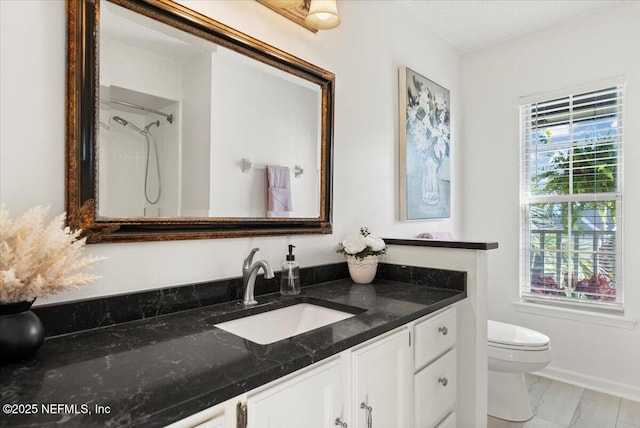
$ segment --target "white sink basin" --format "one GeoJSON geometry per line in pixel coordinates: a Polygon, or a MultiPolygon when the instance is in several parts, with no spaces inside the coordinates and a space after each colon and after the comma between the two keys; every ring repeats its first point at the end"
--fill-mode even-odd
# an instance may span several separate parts
{"type": "Polygon", "coordinates": [[[354,314],[306,303],[302,303],[218,324],[214,326],[256,343],[264,345],[272,343],[307,332],[311,330],[337,322],[354,316],[354,314]]]}

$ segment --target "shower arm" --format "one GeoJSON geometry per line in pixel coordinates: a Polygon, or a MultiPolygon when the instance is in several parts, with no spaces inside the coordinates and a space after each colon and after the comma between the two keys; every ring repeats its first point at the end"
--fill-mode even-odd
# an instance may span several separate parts
{"type": "Polygon", "coordinates": [[[170,124],[173,123],[174,118],[172,114],[167,114],[154,109],[149,108],[135,104],[115,99],[111,99],[109,100],[100,100],[101,103],[107,104],[112,103],[121,105],[134,108],[152,113],[160,115],[165,117],[170,124]]]}

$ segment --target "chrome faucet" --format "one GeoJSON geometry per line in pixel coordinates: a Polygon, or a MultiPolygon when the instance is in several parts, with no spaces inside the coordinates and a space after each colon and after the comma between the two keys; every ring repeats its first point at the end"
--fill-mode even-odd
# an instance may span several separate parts
{"type": "Polygon", "coordinates": [[[243,305],[248,306],[257,304],[254,295],[255,282],[258,272],[261,268],[264,270],[266,279],[270,279],[274,277],[274,274],[269,264],[265,260],[260,260],[253,263],[254,254],[259,251],[259,248],[253,248],[250,253],[244,261],[243,266],[243,284],[244,292],[243,305]]]}

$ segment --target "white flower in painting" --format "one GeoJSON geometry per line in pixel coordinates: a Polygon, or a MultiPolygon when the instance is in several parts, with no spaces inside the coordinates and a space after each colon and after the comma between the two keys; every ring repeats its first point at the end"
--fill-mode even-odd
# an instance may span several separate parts
{"type": "Polygon", "coordinates": [[[429,142],[428,141],[427,135],[429,132],[429,126],[422,122],[418,122],[415,126],[411,128],[411,134],[413,138],[417,151],[425,151],[428,147],[429,142]]]}
{"type": "Polygon", "coordinates": [[[429,115],[431,102],[431,93],[428,88],[419,91],[418,96],[418,104],[425,109],[427,116],[429,115]]]}
{"type": "Polygon", "coordinates": [[[441,111],[440,115],[439,116],[439,122],[440,124],[444,124],[446,120],[446,111],[441,111]]]}
{"type": "Polygon", "coordinates": [[[438,168],[448,155],[450,140],[449,117],[448,103],[445,92],[432,91],[425,84],[419,83],[414,79],[414,88],[409,89],[409,102],[407,106],[407,137],[415,153],[421,156],[420,162],[424,162],[424,157],[432,157],[438,168]]]}
{"type": "Polygon", "coordinates": [[[444,144],[449,144],[450,138],[450,132],[449,127],[445,124],[441,124],[438,126],[440,138],[442,139],[444,144]]]}
{"type": "Polygon", "coordinates": [[[407,119],[408,123],[413,123],[418,121],[418,115],[419,107],[416,105],[412,105],[407,108],[407,119]]]}
{"type": "Polygon", "coordinates": [[[384,249],[386,245],[384,241],[380,238],[371,236],[367,236],[365,239],[366,245],[370,247],[372,251],[380,251],[384,249]]]}
{"type": "Polygon", "coordinates": [[[435,100],[436,108],[439,110],[445,110],[447,106],[447,103],[443,93],[436,93],[435,100]]]}
{"type": "Polygon", "coordinates": [[[441,137],[441,127],[439,126],[437,127],[432,129],[432,133],[431,134],[432,138],[436,139],[440,139],[441,137]]]}
{"type": "Polygon", "coordinates": [[[342,245],[346,253],[351,254],[356,254],[364,250],[367,246],[366,238],[360,234],[355,234],[349,236],[342,241],[342,245]]]}
{"type": "Polygon", "coordinates": [[[424,152],[428,149],[429,145],[429,136],[433,134],[434,130],[426,115],[422,120],[414,120],[413,122],[409,122],[409,131],[411,135],[416,148],[420,152],[424,152]]]}

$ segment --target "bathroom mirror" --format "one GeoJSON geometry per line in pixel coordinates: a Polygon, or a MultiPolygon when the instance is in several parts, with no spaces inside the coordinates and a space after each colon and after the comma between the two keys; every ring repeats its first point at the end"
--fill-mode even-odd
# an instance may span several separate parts
{"type": "Polygon", "coordinates": [[[67,214],[69,226],[84,229],[89,242],[189,239],[307,233],[331,233],[331,182],[334,84],[335,75],[169,0],[67,0],[68,31],[67,116],[67,214]]]}

